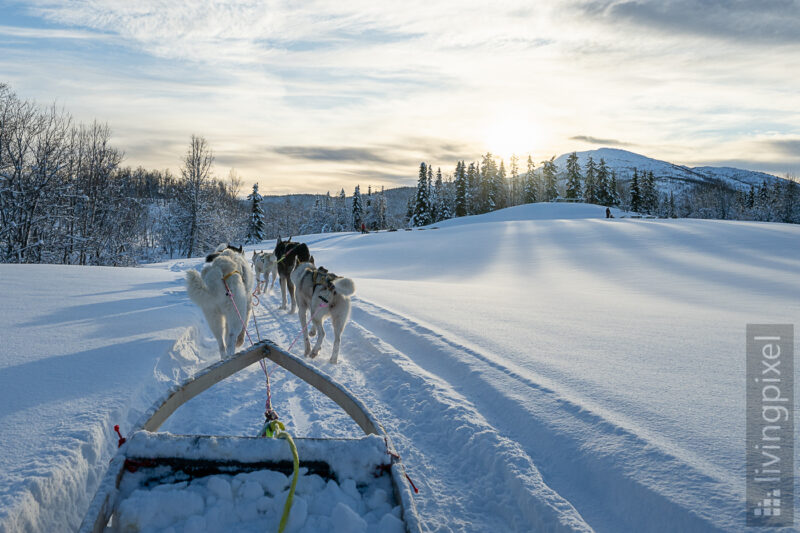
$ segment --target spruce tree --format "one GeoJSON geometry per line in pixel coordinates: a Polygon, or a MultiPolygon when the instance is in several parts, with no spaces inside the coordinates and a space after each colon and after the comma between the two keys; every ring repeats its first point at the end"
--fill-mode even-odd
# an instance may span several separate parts
{"type": "Polygon", "coordinates": [[[529,154],[527,161],[527,169],[524,180],[523,203],[534,203],[537,201],[536,186],[536,180],[534,164],[531,156],[529,154]]]}
{"type": "Polygon", "coordinates": [[[656,212],[658,205],[658,194],[655,185],[655,178],[652,170],[643,175],[641,191],[642,207],[645,212],[649,214],[653,214],[656,212]]]}
{"type": "Polygon", "coordinates": [[[596,180],[596,190],[597,202],[601,205],[610,206],[612,195],[610,191],[610,184],[607,165],[602,157],[597,169],[596,180]]]}
{"type": "Polygon", "coordinates": [[[478,199],[478,186],[479,178],[475,163],[471,162],[467,171],[467,194],[466,209],[468,215],[472,215],[477,214],[476,206],[478,199]]]}
{"type": "Polygon", "coordinates": [[[640,212],[642,205],[642,200],[639,179],[638,169],[634,168],[634,172],[633,177],[631,181],[630,192],[630,210],[636,212],[640,212]]]}
{"type": "Polygon", "coordinates": [[[677,218],[677,214],[676,209],[673,192],[674,191],[670,191],[669,195],[668,210],[667,216],[670,218],[677,218]]]}
{"type": "Polygon", "coordinates": [[[618,191],[616,175],[616,171],[612,170],[608,190],[609,198],[609,202],[611,206],[619,207],[620,203],[620,196],[618,191]]]}
{"type": "Polygon", "coordinates": [[[797,222],[796,216],[797,212],[797,205],[796,205],[798,194],[796,181],[787,176],[782,200],[781,213],[781,221],[785,223],[792,223],[797,222]]]}
{"type": "Polygon", "coordinates": [[[352,215],[353,227],[356,231],[361,231],[362,227],[363,219],[363,212],[362,201],[360,191],[360,186],[356,185],[354,192],[353,199],[352,215]]]}
{"type": "Polygon", "coordinates": [[[261,242],[265,239],[265,214],[261,204],[262,198],[258,191],[258,185],[256,182],[253,186],[253,192],[246,197],[251,203],[251,213],[249,223],[248,234],[245,241],[250,244],[261,242]]]}
{"type": "Polygon", "coordinates": [[[467,216],[468,212],[467,210],[468,206],[467,202],[468,196],[468,187],[467,178],[464,167],[465,165],[464,161],[459,161],[456,166],[455,179],[455,217],[467,216]]]}
{"type": "Polygon", "coordinates": [[[597,169],[592,157],[590,155],[587,160],[585,173],[584,190],[583,197],[585,202],[593,204],[599,203],[598,201],[599,193],[597,174],[597,169]]]}
{"type": "Polygon", "coordinates": [[[551,201],[558,198],[557,179],[557,170],[553,156],[550,160],[543,162],[543,167],[542,171],[544,183],[544,201],[551,201]]]}
{"type": "Polygon", "coordinates": [[[510,159],[510,164],[509,168],[510,176],[510,184],[509,191],[510,189],[509,199],[506,206],[511,206],[518,205],[522,196],[522,191],[523,187],[519,175],[519,163],[517,155],[512,155],[510,159]]]}
{"type": "Polygon", "coordinates": [[[429,167],[423,162],[420,167],[417,189],[412,216],[410,221],[411,225],[416,227],[428,225],[432,222],[431,217],[431,212],[429,200],[429,190],[428,185],[429,167]]]}
{"type": "Polygon", "coordinates": [[[384,188],[382,185],[380,195],[378,199],[377,220],[377,229],[387,229],[388,224],[387,221],[387,205],[384,188]]]}
{"type": "Polygon", "coordinates": [[[494,209],[501,209],[508,206],[508,183],[504,161],[501,159],[499,167],[493,181],[493,192],[492,196],[494,201],[494,209]]]}
{"type": "Polygon", "coordinates": [[[496,205],[496,200],[494,196],[496,192],[496,178],[498,170],[492,154],[487,152],[483,157],[480,167],[479,189],[476,209],[476,213],[480,214],[493,211],[496,205]]]}
{"type": "Polygon", "coordinates": [[[437,222],[449,217],[445,207],[446,203],[446,196],[440,168],[437,168],[436,181],[435,180],[431,204],[432,202],[432,221],[437,222]]]}
{"type": "Polygon", "coordinates": [[[349,217],[347,209],[346,194],[342,187],[336,201],[336,226],[335,231],[346,231],[349,226],[348,222],[349,217]]]}
{"type": "Polygon", "coordinates": [[[567,177],[566,190],[566,198],[580,200],[582,195],[581,192],[581,179],[579,162],[576,152],[574,152],[568,156],[566,164],[567,177]]]}

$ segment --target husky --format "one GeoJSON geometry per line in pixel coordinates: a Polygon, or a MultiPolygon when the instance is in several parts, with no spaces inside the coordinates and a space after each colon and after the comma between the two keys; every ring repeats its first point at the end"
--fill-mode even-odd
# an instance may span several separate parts
{"type": "Polygon", "coordinates": [[[323,327],[323,321],[330,316],[334,332],[334,340],[330,362],[337,363],[342,333],[350,316],[351,297],[355,292],[355,286],[353,280],[335,275],[322,267],[318,268],[311,262],[306,262],[298,265],[290,275],[295,286],[295,296],[298,304],[300,321],[305,345],[305,356],[316,357],[319,353],[325,334],[323,327]],[[317,336],[317,341],[312,351],[308,334],[317,336]],[[312,324],[310,333],[307,328],[308,324],[307,313],[309,313],[312,324]]]}
{"type": "Polygon", "coordinates": [[[255,273],[256,287],[256,293],[266,292],[268,295],[278,276],[278,262],[277,257],[274,253],[262,251],[263,252],[254,252],[252,260],[255,273]],[[272,276],[272,281],[269,285],[270,275],[272,276]],[[262,279],[263,281],[263,289],[262,286],[262,279]]]}
{"type": "Polygon", "coordinates": [[[291,314],[295,312],[297,308],[295,296],[295,288],[291,278],[291,274],[297,264],[308,262],[313,264],[314,260],[310,253],[308,246],[304,243],[291,242],[291,237],[287,240],[283,242],[279,236],[274,251],[277,258],[280,281],[282,301],[281,309],[286,309],[287,303],[287,292],[291,300],[291,308],[289,312],[291,314]]]}
{"type": "Polygon", "coordinates": [[[251,293],[253,292],[254,276],[241,247],[235,247],[222,243],[215,252],[207,256],[205,265],[200,273],[195,270],[189,270],[186,274],[187,292],[191,300],[201,308],[210,327],[217,340],[221,358],[231,357],[237,348],[243,344],[246,331],[246,325],[252,312],[252,304],[251,293]],[[227,293],[226,284],[233,298],[227,293]]]}

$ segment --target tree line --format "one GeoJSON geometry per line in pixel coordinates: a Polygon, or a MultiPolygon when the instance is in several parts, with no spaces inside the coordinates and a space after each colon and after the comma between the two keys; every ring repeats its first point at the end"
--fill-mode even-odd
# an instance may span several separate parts
{"type": "Polygon", "coordinates": [[[0,262],[77,264],[82,265],[126,265],[169,257],[192,256],[216,243],[242,235],[246,227],[246,210],[237,196],[241,181],[232,173],[226,181],[216,178],[212,171],[214,156],[203,137],[193,136],[183,158],[180,177],[167,172],[122,167],[123,152],[110,144],[111,131],[108,125],[95,121],[90,124],[76,123],[70,114],[54,106],[46,107],[21,99],[4,84],[0,84],[0,262]]]}
{"type": "Polygon", "coordinates": [[[603,158],[596,162],[590,155],[582,168],[576,152],[567,157],[564,169],[557,168],[554,157],[544,161],[537,168],[530,154],[523,172],[515,155],[511,157],[507,168],[503,159],[498,162],[490,152],[476,162],[457,161],[452,177],[443,180],[441,168],[437,168],[435,181],[432,164],[420,163],[416,191],[408,203],[406,219],[410,226],[423,226],[449,218],[480,214],[516,205],[557,200],[588,203],[619,208],[641,214],[663,217],[684,217],[800,223],[797,184],[793,179],[775,180],[750,187],[750,191],[734,188],[723,180],[715,180],[708,183],[695,183],[664,192],[659,190],[653,171],[634,168],[630,175],[618,176],[616,170],[609,169],[603,158]]]}

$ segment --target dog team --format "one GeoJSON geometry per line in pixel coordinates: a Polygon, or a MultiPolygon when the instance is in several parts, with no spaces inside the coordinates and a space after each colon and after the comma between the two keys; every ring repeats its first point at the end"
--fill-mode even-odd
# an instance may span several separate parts
{"type": "Polygon", "coordinates": [[[313,358],[318,355],[325,336],[323,322],[329,317],[335,334],[330,362],[337,363],[342,333],[350,316],[351,297],[355,292],[354,280],[335,275],[323,267],[317,267],[306,243],[292,242],[291,237],[284,241],[279,237],[273,252],[253,252],[252,269],[246,258],[243,248],[222,243],[213,253],[208,255],[202,271],[190,270],[186,273],[187,292],[191,300],[200,307],[218,343],[221,358],[231,357],[244,342],[246,327],[253,312],[253,297],[263,292],[268,294],[276,279],[280,279],[282,309],[287,309],[287,298],[291,305],[290,314],[298,311],[305,348],[305,356],[313,358]],[[316,344],[311,347],[309,336],[317,336],[316,344]]]}

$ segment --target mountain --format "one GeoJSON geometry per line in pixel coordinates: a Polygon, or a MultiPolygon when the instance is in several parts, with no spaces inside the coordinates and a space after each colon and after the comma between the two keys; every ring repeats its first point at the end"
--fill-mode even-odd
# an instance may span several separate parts
{"type": "MultiPolygon", "coordinates": [[[[576,152],[583,171],[590,155],[597,164],[603,158],[609,170],[616,171],[618,180],[627,181],[632,177],[634,169],[647,172],[652,171],[656,179],[657,186],[661,192],[678,192],[695,185],[717,185],[736,190],[749,190],[751,185],[760,185],[765,181],[770,184],[783,179],[766,173],[728,167],[689,167],[651,158],[625,150],[608,148],[576,152]]],[[[564,173],[569,152],[556,158],[555,162],[560,173],[564,173]]]]}

